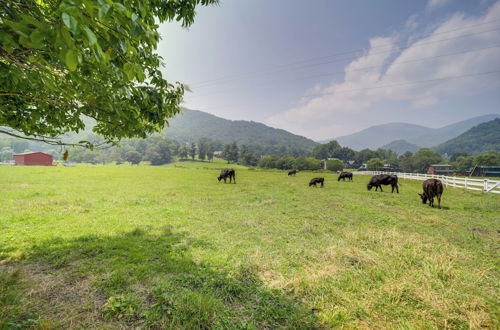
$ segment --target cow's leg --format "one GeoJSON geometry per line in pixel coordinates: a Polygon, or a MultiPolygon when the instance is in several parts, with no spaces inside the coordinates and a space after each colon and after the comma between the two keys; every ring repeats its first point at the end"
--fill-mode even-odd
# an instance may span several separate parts
{"type": "Polygon", "coordinates": [[[235,173],[233,176],[233,182],[235,185],[236,182],[235,177],[235,173]]]}
{"type": "Polygon", "coordinates": [[[324,182],[322,180],[321,185],[322,188],[324,186],[324,182]]]}
{"type": "Polygon", "coordinates": [[[441,197],[441,195],[437,195],[438,205],[438,209],[441,209],[440,203],[441,197]]]}
{"type": "Polygon", "coordinates": [[[383,192],[382,185],[379,185],[381,192],[383,192]]]}
{"type": "Polygon", "coordinates": [[[224,183],[226,183],[226,181],[227,177],[224,177],[224,183]]]}
{"type": "Polygon", "coordinates": [[[433,204],[434,200],[434,197],[430,197],[429,200],[429,205],[430,207],[434,207],[434,202],[433,204]]]}

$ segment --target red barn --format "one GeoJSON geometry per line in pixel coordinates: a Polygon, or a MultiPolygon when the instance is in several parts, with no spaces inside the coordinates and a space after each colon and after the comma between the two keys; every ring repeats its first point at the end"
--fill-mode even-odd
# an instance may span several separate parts
{"type": "Polygon", "coordinates": [[[16,165],[33,165],[52,166],[53,164],[53,156],[45,153],[39,152],[28,152],[26,153],[17,154],[13,155],[13,157],[16,165]]]}

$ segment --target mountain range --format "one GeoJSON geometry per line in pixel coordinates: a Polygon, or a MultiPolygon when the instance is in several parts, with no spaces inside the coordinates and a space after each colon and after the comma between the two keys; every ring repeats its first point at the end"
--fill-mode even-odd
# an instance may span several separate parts
{"type": "MultiPolygon", "coordinates": [[[[498,150],[500,143],[500,118],[500,114],[491,114],[472,118],[439,128],[432,128],[406,123],[389,123],[370,127],[353,134],[336,138],[339,144],[356,150],[360,150],[365,148],[374,149],[380,148],[392,150],[399,154],[409,151],[414,153],[422,147],[433,147],[440,153],[452,154],[458,151],[465,151],[471,154],[476,154],[481,151],[498,150]]],[[[163,130],[162,134],[180,142],[194,142],[203,137],[207,137],[225,143],[236,142],[240,145],[271,147],[286,147],[291,149],[312,150],[318,143],[305,137],[293,134],[285,130],[273,128],[257,122],[240,120],[229,120],[201,111],[184,109],[178,116],[170,120],[170,125],[163,130]]],[[[53,147],[39,143],[32,142],[29,146],[25,144],[19,146],[15,151],[27,149],[44,151],[53,147]]],[[[89,122],[85,130],[77,134],[71,133],[66,135],[70,140],[81,139],[91,132],[93,123],[89,122]]],[[[8,139],[0,134],[0,147],[10,145],[3,140],[8,139]]]]}
{"type": "MultiPolygon", "coordinates": [[[[432,128],[420,125],[404,123],[391,123],[373,126],[352,134],[336,138],[337,142],[343,146],[349,147],[355,150],[360,150],[366,148],[372,149],[393,147],[397,146],[399,152],[411,151],[415,147],[432,147],[438,145],[456,137],[473,127],[477,125],[500,117],[500,114],[490,114],[481,116],[475,117],[439,128],[432,128]]],[[[330,141],[328,140],[322,142],[330,141]]]]}

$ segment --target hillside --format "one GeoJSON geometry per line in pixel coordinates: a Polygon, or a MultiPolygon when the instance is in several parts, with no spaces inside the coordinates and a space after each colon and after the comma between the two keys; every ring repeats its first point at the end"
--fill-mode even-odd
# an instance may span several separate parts
{"type": "Polygon", "coordinates": [[[400,155],[408,151],[414,153],[420,149],[420,147],[414,144],[412,144],[405,140],[396,140],[381,147],[384,149],[392,150],[393,151],[400,155]]]}
{"type": "Polygon", "coordinates": [[[286,146],[292,148],[304,149],[311,150],[317,143],[309,139],[289,132],[281,129],[276,129],[257,122],[238,120],[227,120],[202,111],[185,109],[182,114],[177,117],[170,120],[170,126],[164,129],[164,134],[168,137],[183,142],[195,141],[203,137],[208,137],[215,140],[220,140],[226,143],[235,141],[239,144],[271,146],[286,146]]]}
{"type": "Polygon", "coordinates": [[[347,146],[356,150],[360,150],[365,148],[376,149],[393,142],[397,140],[405,140],[409,143],[421,147],[432,147],[456,137],[477,125],[500,117],[500,114],[489,114],[475,117],[439,128],[431,128],[419,125],[404,123],[391,123],[369,127],[361,131],[345,136],[340,137],[335,139],[343,146],[347,146]]]}
{"type": "Polygon", "coordinates": [[[439,145],[434,149],[441,154],[447,153],[446,154],[451,155],[457,152],[466,152],[470,154],[475,155],[488,151],[500,151],[500,119],[498,118],[491,121],[475,126],[459,136],[439,145]]]}
{"type": "Polygon", "coordinates": [[[488,115],[475,117],[462,121],[439,128],[432,131],[427,134],[413,138],[408,139],[408,142],[415,144],[421,147],[433,147],[439,144],[447,141],[460,135],[473,127],[478,125],[492,120],[496,118],[500,118],[500,114],[490,114],[488,115]]]}

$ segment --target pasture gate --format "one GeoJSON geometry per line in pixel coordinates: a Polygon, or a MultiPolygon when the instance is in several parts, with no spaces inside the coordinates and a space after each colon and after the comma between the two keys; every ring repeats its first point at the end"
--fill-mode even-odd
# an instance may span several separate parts
{"type": "Polygon", "coordinates": [[[487,179],[474,179],[466,177],[462,177],[439,175],[412,173],[393,172],[375,171],[357,171],[352,174],[363,175],[392,174],[404,179],[411,179],[423,181],[430,178],[440,179],[446,187],[451,187],[460,188],[468,190],[472,190],[481,191],[485,193],[493,193],[500,194],[500,181],[487,179]]]}

